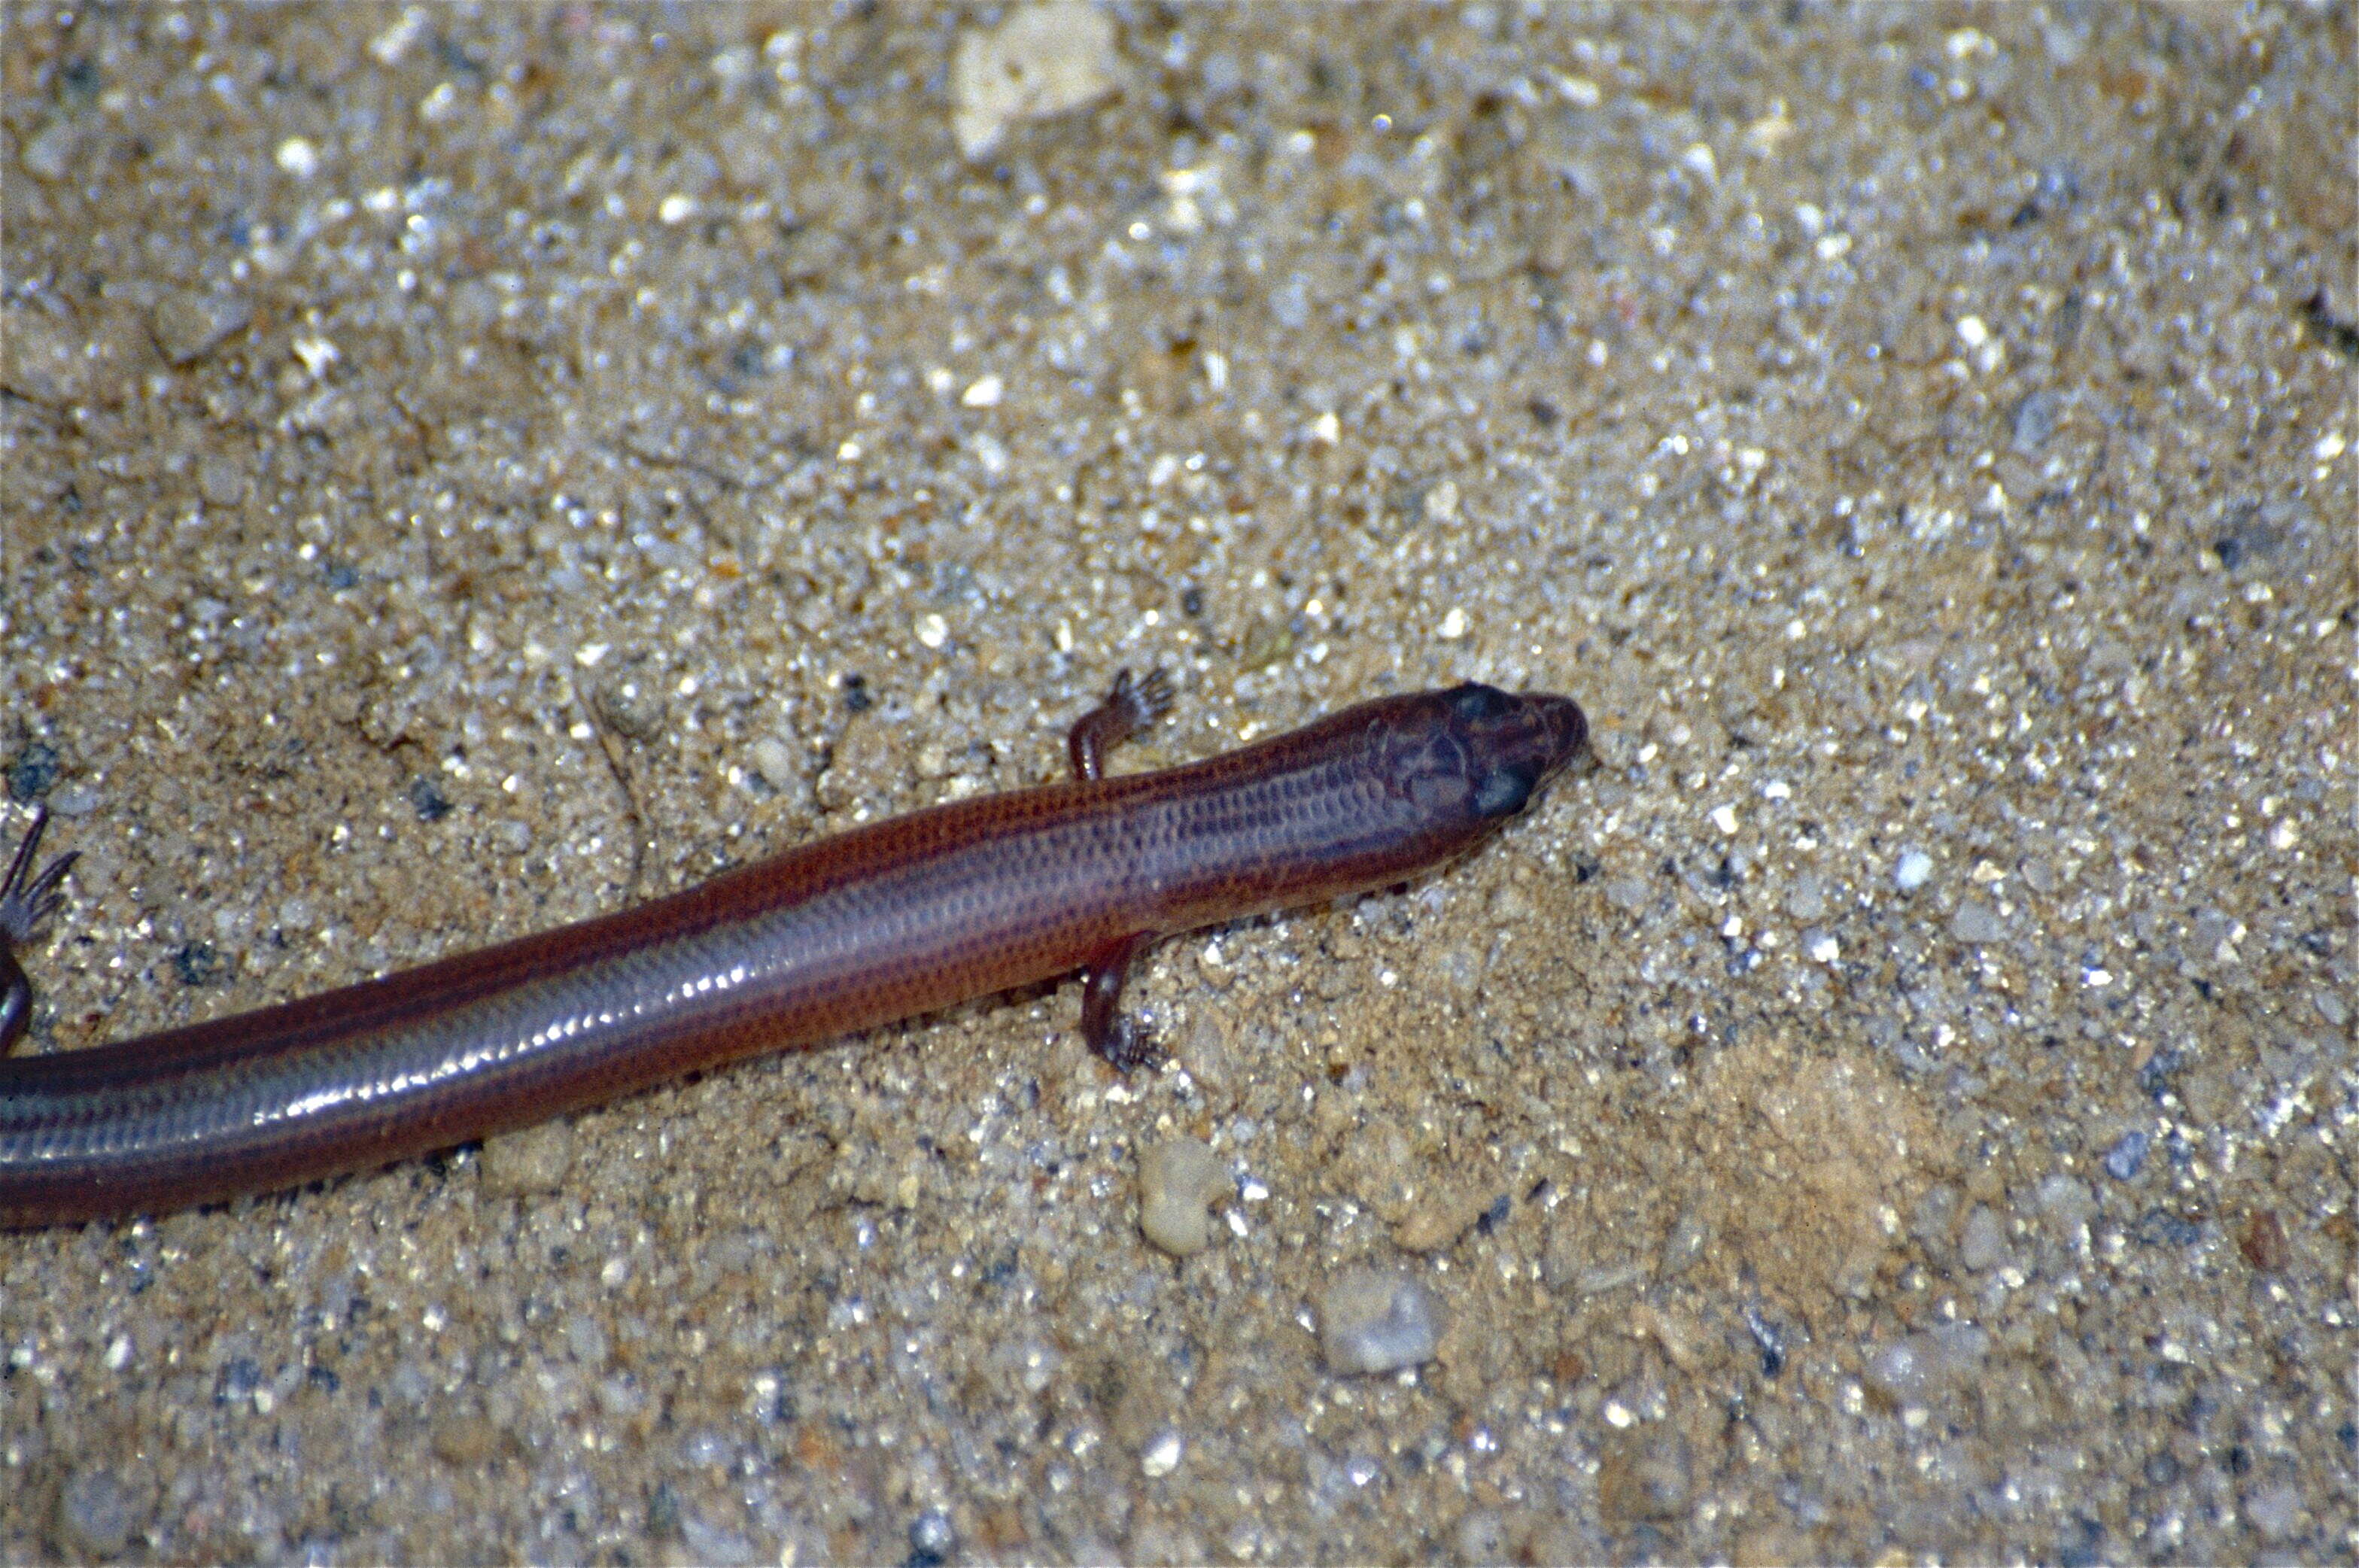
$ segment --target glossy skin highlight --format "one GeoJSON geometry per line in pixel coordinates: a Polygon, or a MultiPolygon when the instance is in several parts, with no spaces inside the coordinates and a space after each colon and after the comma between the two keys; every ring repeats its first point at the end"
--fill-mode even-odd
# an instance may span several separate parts
{"type": "MultiPolygon", "coordinates": [[[[0,1225],[19,1227],[177,1209],[385,1164],[506,1130],[757,1052],[792,1049],[1082,970],[1084,1035],[1118,1067],[1150,1056],[1118,1006],[1122,980],[1136,953],[1161,936],[1400,882],[1479,844],[1586,746],[1586,720],[1569,699],[1473,686],[1369,701],[1295,731],[1195,764],[1111,780],[1098,777],[1098,757],[1162,712],[1160,682],[1125,680],[1072,732],[1075,780],[931,808],[822,840],[649,904],[280,1006],[88,1050],[0,1060],[0,1225]]],[[[0,887],[0,1051],[24,1032],[32,993],[15,953],[58,905],[67,856],[33,874],[38,817],[0,887]]]]}

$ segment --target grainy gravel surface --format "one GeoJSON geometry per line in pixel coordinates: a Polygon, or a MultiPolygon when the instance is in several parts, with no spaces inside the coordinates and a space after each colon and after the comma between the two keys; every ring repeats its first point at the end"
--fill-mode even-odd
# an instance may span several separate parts
{"type": "Polygon", "coordinates": [[[200,1214],[0,1238],[0,1560],[442,1561],[2350,1561],[2354,1524],[2354,21],[2350,7],[1109,9],[1110,56],[1061,63],[1086,103],[994,127],[951,62],[1006,13],[721,6],[44,6],[5,13],[0,779],[82,854],[66,916],[27,958],[45,987],[33,1047],[60,1051],[287,997],[618,906],[864,818],[1053,776],[1061,728],[1122,665],[1178,674],[1182,707],[1131,763],[1186,760],[1373,693],[1474,677],[1580,697],[1601,757],[1477,859],[1405,891],[1168,943],[1133,987],[1176,1064],[1123,1083],[1082,1051],[1071,985],[725,1073],[481,1149],[200,1214]],[[1206,1249],[1174,1258],[1138,1230],[1140,1152],[1187,1138],[1228,1172],[1206,1249]],[[1430,1359],[1374,1376],[1330,1366],[1320,1317],[1363,1300],[1405,1316],[1359,1331],[1430,1359]]]}

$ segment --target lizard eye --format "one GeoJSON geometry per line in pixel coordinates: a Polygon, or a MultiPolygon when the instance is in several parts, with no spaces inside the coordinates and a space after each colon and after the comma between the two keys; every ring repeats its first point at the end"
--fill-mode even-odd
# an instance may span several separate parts
{"type": "Polygon", "coordinates": [[[1477,787],[1473,804],[1477,813],[1486,818],[1508,815],[1520,811],[1527,801],[1538,779],[1539,769],[1532,763],[1497,766],[1487,773],[1477,787]]]}
{"type": "Polygon", "coordinates": [[[1461,719],[1472,722],[1493,720],[1505,716],[1514,706],[1515,700],[1506,693],[1490,686],[1470,682],[1458,687],[1450,693],[1451,711],[1461,719]]]}

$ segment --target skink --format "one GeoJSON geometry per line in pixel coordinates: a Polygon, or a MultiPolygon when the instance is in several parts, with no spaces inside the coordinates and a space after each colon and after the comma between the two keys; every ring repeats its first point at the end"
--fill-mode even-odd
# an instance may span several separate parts
{"type": "MultiPolygon", "coordinates": [[[[1125,678],[1069,735],[1073,780],[939,806],[827,838],[639,907],[280,1006],[86,1050],[0,1059],[0,1225],[21,1227],[174,1209],[286,1187],[451,1147],[759,1051],[790,1049],[1082,970],[1084,1038],[1117,1068],[1138,1065],[1153,1053],[1119,1007],[1123,977],[1144,945],[1173,933],[1397,883],[1475,846],[1586,746],[1586,719],[1571,699],[1471,685],[1363,702],[1300,729],[1194,764],[1131,777],[1102,778],[1101,756],[1161,714],[1169,701],[1162,681],[1125,678]]],[[[44,813],[38,813],[0,886],[0,1053],[26,1030],[32,992],[16,954],[59,905],[70,855],[34,871],[44,813]]]]}

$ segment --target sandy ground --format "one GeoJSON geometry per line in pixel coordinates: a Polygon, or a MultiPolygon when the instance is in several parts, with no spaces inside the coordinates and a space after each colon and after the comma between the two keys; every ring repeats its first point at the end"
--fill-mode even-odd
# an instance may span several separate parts
{"type": "Polygon", "coordinates": [[[81,855],[67,913],[27,956],[44,988],[32,1049],[68,1050],[288,997],[621,906],[864,819],[1054,776],[1061,729],[1123,665],[1179,675],[1181,710],[1126,766],[1185,761],[1361,698],[1472,677],[1578,696],[1600,757],[1474,860],[1407,890],[1167,943],[1133,987],[1174,1064],[1124,1083],[1083,1051],[1071,984],[658,1092],[521,1138],[208,1212],[0,1238],[0,1559],[424,1561],[2349,1561],[2354,1524],[2354,18],[2349,7],[1583,11],[1480,4],[1449,11],[1114,7],[957,55],[1006,13],[720,6],[17,6],[7,15],[0,778],[81,855]],[[1218,1161],[1212,1246],[1177,1259],[1139,1232],[1142,1155],[1187,1138],[1218,1161]],[[1348,1375],[1321,1348],[1365,1267],[1405,1291],[1409,1367],[1348,1375]],[[1002,89],[1088,101],[1012,119],[1002,89]]]}

